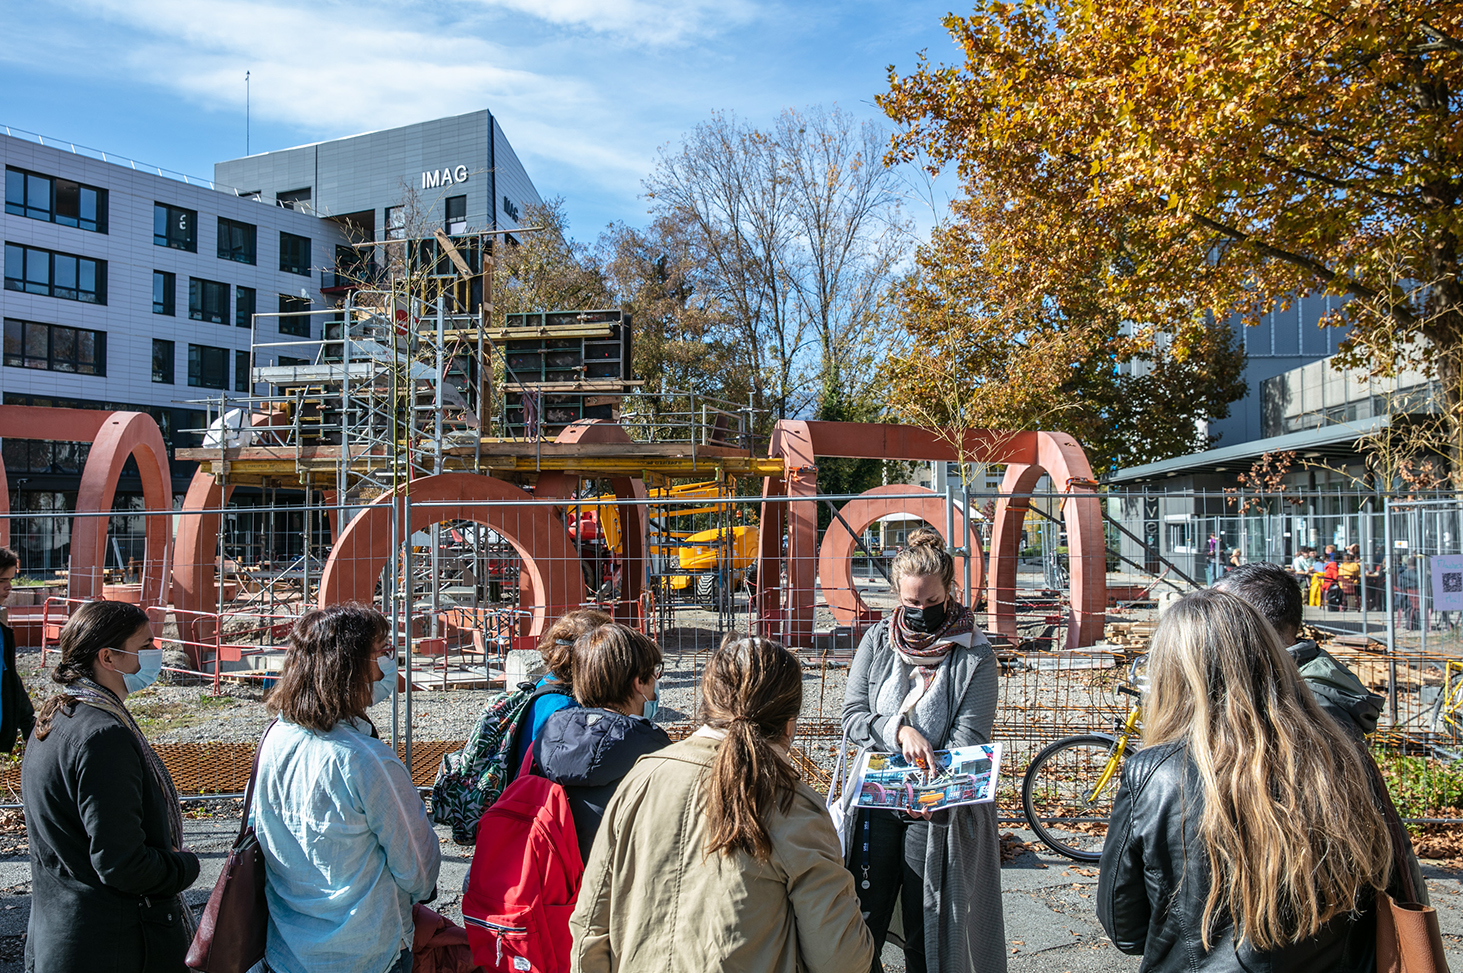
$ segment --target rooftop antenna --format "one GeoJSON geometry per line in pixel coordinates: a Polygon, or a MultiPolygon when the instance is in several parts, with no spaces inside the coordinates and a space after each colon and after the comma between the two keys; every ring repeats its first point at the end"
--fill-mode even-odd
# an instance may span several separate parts
{"type": "Polygon", "coordinates": [[[250,154],[250,71],[246,70],[246,156],[250,154]]]}

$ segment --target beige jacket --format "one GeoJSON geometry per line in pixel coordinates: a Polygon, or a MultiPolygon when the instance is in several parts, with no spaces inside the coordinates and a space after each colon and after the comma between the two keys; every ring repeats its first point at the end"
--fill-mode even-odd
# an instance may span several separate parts
{"type": "Polygon", "coordinates": [[[869,970],[873,957],[873,941],[862,918],[852,876],[843,863],[836,834],[818,793],[800,782],[788,813],[775,813],[768,825],[774,852],[765,866],[744,853],[705,855],[706,825],[701,777],[709,771],[719,741],[695,736],[640,759],[623,781],[608,806],[592,850],[570,926],[573,937],[571,970],[592,973],[648,970],[657,973],[706,973],[713,970],[755,973],[844,973],[869,970]]]}

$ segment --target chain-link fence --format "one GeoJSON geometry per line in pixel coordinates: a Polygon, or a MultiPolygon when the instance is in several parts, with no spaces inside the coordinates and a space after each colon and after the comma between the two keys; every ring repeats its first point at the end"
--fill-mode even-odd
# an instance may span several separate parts
{"type": "MultiPolygon", "coordinates": [[[[1453,758],[1463,749],[1453,718],[1463,724],[1463,604],[1452,606],[1463,568],[1463,504],[1448,498],[1408,499],[1324,492],[1249,500],[1222,493],[1107,493],[1104,503],[1106,617],[1102,638],[1089,645],[1067,644],[1073,597],[1064,494],[1044,489],[1010,498],[991,491],[939,495],[918,487],[885,487],[875,509],[864,495],[761,496],[727,478],[696,484],[653,483],[637,495],[618,495],[611,482],[576,478],[541,498],[505,489],[496,500],[403,490],[398,498],[344,505],[324,492],[237,490],[224,505],[183,512],[142,510],[135,499],[120,496],[111,514],[100,595],[144,604],[168,653],[169,684],[128,704],[178,714],[151,723],[187,790],[231,792],[239,782],[239,759],[264,725],[260,696],[278,672],[293,621],[316,604],[353,600],[378,605],[390,618],[403,672],[398,694],[371,715],[426,783],[442,753],[466,737],[490,693],[535,674],[537,631],[570,607],[597,607],[656,638],[667,657],[659,713],[674,735],[694,728],[699,681],[708,653],[729,633],[758,632],[790,641],[804,660],[807,678],[798,745],[806,774],[823,784],[837,746],[848,664],[863,633],[897,603],[888,573],[893,553],[916,526],[938,528],[959,555],[955,596],[978,610],[1001,663],[1001,701],[994,734],[1006,744],[1006,779],[1016,781],[1037,748],[1064,735],[1111,728],[1128,709],[1115,689],[1128,659],[1145,650],[1162,603],[1247,561],[1270,560],[1294,570],[1307,595],[1306,620],[1331,638],[1331,650],[1390,703],[1377,744],[1407,762],[1415,818],[1458,818],[1453,758]],[[1025,506],[1014,554],[990,551],[995,508],[1004,500],[1025,506]],[[794,514],[816,523],[816,544],[808,551],[793,541],[794,514]],[[166,556],[149,547],[149,527],[163,521],[173,542],[166,556]],[[1341,551],[1334,579],[1302,549],[1341,551]],[[1009,613],[1010,625],[988,623],[997,610],[1009,613]],[[993,585],[997,574],[1015,579],[1009,590],[993,585]],[[799,608],[811,608],[811,624],[798,623],[799,608]]],[[[7,613],[22,646],[43,648],[53,665],[58,631],[77,602],[65,565],[76,514],[61,505],[19,508],[7,519],[22,571],[7,613]]]]}

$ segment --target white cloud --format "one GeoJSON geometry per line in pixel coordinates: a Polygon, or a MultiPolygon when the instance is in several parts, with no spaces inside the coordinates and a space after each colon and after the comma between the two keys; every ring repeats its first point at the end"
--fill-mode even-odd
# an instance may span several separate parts
{"type": "Polygon", "coordinates": [[[745,24],[757,16],[759,7],[748,0],[474,0],[486,7],[504,9],[538,18],[555,25],[579,28],[594,32],[614,35],[645,45],[673,44],[716,35],[729,26],[745,24]]]}
{"type": "MultiPolygon", "coordinates": [[[[123,29],[93,31],[89,47],[73,52],[77,67],[115,75],[120,67],[128,76],[167,90],[208,109],[242,108],[244,70],[251,71],[253,116],[333,137],[488,108],[502,119],[520,152],[581,171],[591,184],[624,186],[644,174],[650,154],[627,149],[634,113],[615,100],[622,94],[566,72],[514,65],[564,62],[573,52],[557,50],[562,37],[525,48],[502,33],[488,41],[483,25],[463,21],[441,22],[433,12],[408,6],[314,4],[303,6],[236,0],[61,0],[79,16],[123,29]]],[[[649,21],[645,2],[617,0],[609,25],[631,26],[649,21]]],[[[548,0],[546,17],[587,16],[590,5],[571,0],[548,0]]]]}

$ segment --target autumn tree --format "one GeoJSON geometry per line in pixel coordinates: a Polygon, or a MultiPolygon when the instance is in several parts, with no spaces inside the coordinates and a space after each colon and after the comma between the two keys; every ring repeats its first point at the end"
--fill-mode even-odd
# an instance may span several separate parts
{"type": "Polygon", "coordinates": [[[1106,296],[1100,280],[1090,270],[1052,281],[1038,268],[1009,261],[1006,254],[990,248],[1010,210],[974,198],[956,203],[957,218],[935,229],[896,294],[905,341],[884,363],[886,397],[893,409],[910,421],[944,431],[959,448],[965,429],[1061,429],[1080,440],[1096,473],[1209,447],[1203,422],[1227,416],[1229,403],[1244,395],[1243,357],[1229,328],[1179,307],[1163,329],[1124,320],[1106,296]]]}
{"type": "MultiPolygon", "coordinates": [[[[933,169],[954,165],[968,199],[955,214],[978,233],[982,314],[1006,314],[1006,335],[1025,335],[1016,319],[1061,314],[1088,327],[1122,328],[1116,321],[1180,335],[1170,368],[1194,357],[1182,350],[1203,322],[1239,316],[1248,322],[1305,294],[1350,297],[1327,323],[1351,325],[1340,362],[1386,376],[1405,364],[1421,365],[1441,377],[1457,444],[1463,403],[1463,292],[1459,283],[1458,195],[1463,189],[1463,5],[1454,0],[1223,0],[1213,3],[1094,4],[1086,0],[979,1],[973,14],[943,21],[964,55],[957,67],[922,62],[906,77],[890,69],[890,88],[878,101],[898,126],[893,159],[926,158],[933,169]],[[1073,281],[1101,307],[1095,317],[1073,316],[1073,281]]],[[[932,254],[941,268],[960,259],[963,242],[934,241],[932,254]]],[[[1031,332],[1056,341],[1058,329],[1031,332]]]]}
{"type": "Polygon", "coordinates": [[[735,346],[750,381],[756,405],[778,418],[822,413],[827,402],[863,392],[882,330],[873,326],[881,299],[908,247],[907,229],[901,217],[898,179],[881,164],[885,138],[871,123],[860,124],[841,110],[816,108],[803,112],[787,110],[765,131],[728,115],[717,115],[688,134],[678,147],[664,151],[646,184],[654,215],[683,226],[690,260],[704,269],[704,286],[736,328],[735,346]]]}
{"type": "Polygon", "coordinates": [[[540,228],[519,234],[513,239],[497,246],[494,264],[494,307],[496,326],[501,327],[505,313],[606,308],[616,306],[597,256],[590,247],[571,236],[562,198],[555,198],[542,204],[524,207],[522,226],[540,228]]]}
{"type": "Polygon", "coordinates": [[[693,256],[684,224],[675,214],[665,214],[643,229],[618,223],[610,226],[600,237],[595,252],[615,305],[632,315],[634,326],[634,371],[643,384],[626,402],[626,409],[645,416],[652,424],[659,425],[670,415],[688,413],[695,405],[690,396],[706,396],[745,405],[752,386],[736,345],[736,335],[730,316],[723,311],[702,265],[693,256]]]}

